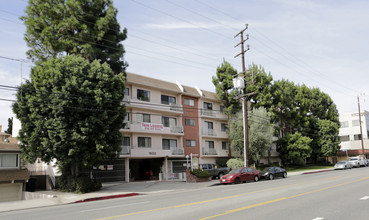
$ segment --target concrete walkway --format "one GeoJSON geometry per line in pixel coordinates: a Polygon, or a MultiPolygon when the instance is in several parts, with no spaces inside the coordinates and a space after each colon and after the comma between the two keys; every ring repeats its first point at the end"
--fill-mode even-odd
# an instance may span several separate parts
{"type": "MultiPolygon", "coordinates": [[[[27,200],[0,203],[0,212],[10,211],[40,207],[51,206],[55,205],[89,201],[122,197],[133,196],[141,194],[151,194],[182,190],[196,189],[209,187],[213,185],[219,184],[219,180],[214,180],[207,182],[193,183],[165,181],[149,181],[125,183],[119,182],[103,183],[101,190],[96,192],[81,194],[60,192],[58,191],[37,191],[37,193],[49,195],[51,198],[27,200]]],[[[292,176],[299,175],[330,171],[334,169],[325,169],[323,170],[312,170],[300,172],[289,172],[287,176],[292,176]]]]}

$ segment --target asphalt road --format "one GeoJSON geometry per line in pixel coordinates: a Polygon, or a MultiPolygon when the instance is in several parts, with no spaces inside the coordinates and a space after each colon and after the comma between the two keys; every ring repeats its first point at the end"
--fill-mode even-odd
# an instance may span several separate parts
{"type": "Polygon", "coordinates": [[[219,185],[200,189],[184,190],[116,199],[65,205],[0,213],[0,220],[15,219],[75,219],[79,220],[88,219],[132,219],[137,220],[160,219],[261,219],[285,220],[289,219],[293,220],[354,219],[369,219],[369,168],[354,169],[302,175],[269,181],[251,182],[235,185],[219,185]]]}

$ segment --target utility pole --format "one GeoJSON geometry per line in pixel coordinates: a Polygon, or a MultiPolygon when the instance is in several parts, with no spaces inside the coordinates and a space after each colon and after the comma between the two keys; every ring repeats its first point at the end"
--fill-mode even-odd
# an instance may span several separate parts
{"type": "Polygon", "coordinates": [[[234,38],[235,38],[240,35],[241,39],[240,43],[239,43],[234,47],[241,45],[241,52],[235,56],[235,58],[239,56],[240,55],[242,55],[242,72],[237,75],[243,74],[244,90],[242,97],[241,95],[242,103],[243,117],[244,137],[244,166],[249,166],[249,159],[248,161],[249,155],[249,151],[248,130],[248,117],[247,100],[247,96],[252,94],[254,93],[246,94],[246,85],[245,81],[247,74],[246,75],[245,60],[245,54],[249,49],[249,45],[247,45],[247,49],[245,51],[244,44],[249,38],[249,34],[246,35],[246,39],[244,39],[244,33],[247,29],[248,28],[248,24],[246,24],[246,27],[237,34],[234,38]]]}
{"type": "Polygon", "coordinates": [[[359,119],[360,131],[361,137],[362,153],[364,156],[364,148],[363,137],[362,128],[361,119],[360,104],[359,95],[358,98],[358,103],[359,119]]]}

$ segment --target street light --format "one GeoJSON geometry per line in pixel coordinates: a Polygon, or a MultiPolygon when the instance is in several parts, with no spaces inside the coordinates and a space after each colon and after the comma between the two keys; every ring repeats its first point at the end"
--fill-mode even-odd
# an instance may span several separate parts
{"type": "MultiPolygon", "coordinates": [[[[246,109],[246,97],[244,93],[242,96],[241,94],[242,106],[243,118],[244,144],[244,165],[246,168],[247,164],[247,127],[247,123],[245,115],[246,109]]],[[[245,82],[244,77],[240,77],[239,74],[237,77],[233,78],[233,84],[235,89],[241,91],[245,88],[245,82]]]]}

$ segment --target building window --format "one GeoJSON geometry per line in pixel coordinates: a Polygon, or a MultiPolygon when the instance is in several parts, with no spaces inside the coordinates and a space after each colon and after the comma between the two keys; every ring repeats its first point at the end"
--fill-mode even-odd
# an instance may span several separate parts
{"type": "Polygon", "coordinates": [[[205,121],[204,124],[205,129],[213,129],[213,122],[209,122],[205,121]]]}
{"type": "Polygon", "coordinates": [[[225,123],[221,123],[221,130],[222,132],[226,132],[227,130],[227,124],[225,123]]]}
{"type": "Polygon", "coordinates": [[[213,108],[212,103],[204,102],[203,105],[204,109],[207,110],[212,110],[213,108]]]}
{"type": "Polygon", "coordinates": [[[149,102],[150,100],[150,92],[145,90],[137,89],[137,99],[142,101],[146,101],[149,102]]]}
{"type": "Polygon", "coordinates": [[[360,125],[359,120],[353,120],[352,122],[352,126],[355,127],[360,125]]]}
{"type": "Polygon", "coordinates": [[[129,97],[129,88],[125,88],[124,95],[125,97],[129,97]]]}
{"type": "Polygon", "coordinates": [[[354,140],[361,140],[361,134],[357,134],[355,135],[354,136],[354,140]]]}
{"type": "Polygon", "coordinates": [[[162,149],[165,150],[170,150],[172,148],[177,148],[177,140],[173,139],[162,139],[162,149]]]}
{"type": "Polygon", "coordinates": [[[161,95],[161,104],[165,104],[168,105],[172,104],[176,104],[176,98],[171,96],[163,95],[161,95]]]}
{"type": "Polygon", "coordinates": [[[138,147],[141,148],[151,148],[151,137],[138,137],[138,147]]]}
{"type": "Polygon", "coordinates": [[[124,121],[127,122],[131,121],[130,120],[130,114],[131,113],[127,112],[126,113],[124,121]]]}
{"type": "Polygon", "coordinates": [[[130,146],[130,137],[123,137],[122,144],[122,146],[130,146]]]}
{"type": "Polygon", "coordinates": [[[196,145],[196,141],[194,140],[186,140],[186,146],[191,147],[195,147],[196,145]]]}
{"type": "Polygon", "coordinates": [[[224,106],[222,105],[220,105],[220,113],[225,113],[223,112],[224,110],[224,106]]]}
{"type": "Polygon", "coordinates": [[[0,154],[0,169],[3,168],[19,168],[19,156],[18,154],[14,154],[8,153],[10,154],[0,154]]]}
{"type": "Polygon", "coordinates": [[[195,126],[195,120],[191,119],[185,119],[185,125],[190,126],[195,126]]]}
{"type": "Polygon", "coordinates": [[[151,122],[150,115],[150,114],[137,113],[137,122],[144,122],[149,123],[151,122]]]}
{"type": "Polygon", "coordinates": [[[162,123],[164,127],[175,127],[177,125],[176,120],[176,118],[166,117],[162,117],[162,123]]]}
{"type": "Polygon", "coordinates": [[[223,141],[222,144],[222,150],[228,150],[228,142],[223,141]]]}
{"type": "Polygon", "coordinates": [[[186,99],[185,97],[184,101],[184,105],[191,106],[195,106],[194,101],[193,99],[186,99]]]}
{"type": "Polygon", "coordinates": [[[214,141],[205,141],[205,146],[209,149],[214,149],[214,141]]]}
{"type": "Polygon", "coordinates": [[[349,135],[344,135],[346,136],[339,136],[341,142],[349,141],[350,140],[349,135]]]}
{"type": "Polygon", "coordinates": [[[348,121],[342,121],[341,123],[340,121],[341,128],[345,128],[349,127],[349,125],[348,121]]]}

